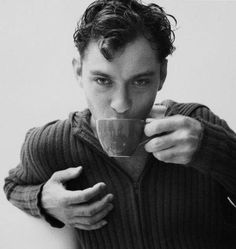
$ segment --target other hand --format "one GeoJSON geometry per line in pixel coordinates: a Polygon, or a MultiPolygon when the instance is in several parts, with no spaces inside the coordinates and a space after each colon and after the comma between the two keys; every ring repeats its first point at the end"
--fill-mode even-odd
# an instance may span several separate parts
{"type": "Polygon", "coordinates": [[[41,200],[42,206],[47,213],[52,216],[56,218],[66,224],[80,229],[87,230],[93,230],[98,229],[102,227],[108,223],[104,219],[108,213],[112,210],[113,206],[111,203],[113,196],[112,194],[107,194],[102,198],[96,201],[91,202],[92,199],[99,194],[102,193],[106,186],[105,183],[100,182],[94,185],[93,187],[82,190],[71,191],[66,189],[64,185],[66,181],[70,180],[77,177],[81,174],[82,167],[75,168],[69,168],[65,170],[55,172],[43,187],[41,200]]]}

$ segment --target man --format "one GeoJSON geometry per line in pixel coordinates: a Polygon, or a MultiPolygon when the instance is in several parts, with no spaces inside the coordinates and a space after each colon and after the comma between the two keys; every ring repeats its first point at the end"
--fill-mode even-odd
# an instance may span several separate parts
{"type": "Polygon", "coordinates": [[[173,249],[182,248],[227,248],[235,246],[233,239],[235,232],[235,211],[233,206],[236,195],[236,136],[226,123],[215,115],[205,106],[198,104],[181,104],[171,101],[165,101],[160,105],[154,105],[156,94],[163,86],[167,72],[167,56],[173,52],[174,35],[169,20],[172,16],[166,14],[161,7],[154,4],[147,6],[134,0],[125,1],[117,0],[98,0],[89,6],[78,25],[74,38],[75,44],[79,52],[79,58],[72,60],[76,77],[86,96],[88,107],[84,112],[71,114],[67,120],[51,122],[42,127],[31,129],[27,134],[21,153],[21,161],[17,168],[11,170],[5,181],[4,189],[8,198],[13,204],[32,215],[44,217],[52,226],[61,227],[65,224],[75,227],[81,248],[149,248],[173,249]],[[117,158],[109,158],[102,148],[97,138],[95,123],[97,119],[110,117],[145,119],[146,123],[144,132],[147,137],[158,135],[143,146],[139,146],[132,156],[127,159],[117,158]]]}

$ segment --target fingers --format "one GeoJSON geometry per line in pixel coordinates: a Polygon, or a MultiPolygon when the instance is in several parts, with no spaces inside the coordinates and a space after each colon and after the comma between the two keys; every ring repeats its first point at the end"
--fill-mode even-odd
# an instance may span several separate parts
{"type": "Polygon", "coordinates": [[[74,169],[74,167],[59,171],[55,172],[52,176],[51,179],[54,181],[63,183],[70,180],[75,178],[79,176],[80,175],[82,171],[82,167],[80,165],[79,167],[75,167],[74,169]]]}
{"type": "Polygon", "coordinates": [[[149,119],[145,121],[150,122],[146,124],[144,132],[149,137],[150,141],[146,143],[145,148],[147,152],[153,153],[154,156],[161,161],[168,162],[166,163],[186,164],[190,162],[194,154],[197,150],[202,132],[202,128],[200,122],[192,118],[181,115],[175,115],[174,116],[163,118],[165,119],[149,119]]]}
{"type": "Polygon", "coordinates": [[[105,183],[101,182],[94,185],[93,187],[85,189],[85,190],[67,191],[67,195],[65,198],[66,203],[70,205],[73,204],[77,204],[87,202],[91,200],[91,199],[95,197],[99,194],[102,193],[106,186],[105,183]]]}
{"type": "Polygon", "coordinates": [[[147,123],[145,127],[144,132],[146,136],[152,136],[158,134],[174,131],[182,126],[182,117],[179,115],[174,115],[176,116],[172,116],[161,119],[147,119],[146,121],[147,123]]]}
{"type": "Polygon", "coordinates": [[[153,154],[157,159],[166,163],[182,164],[183,165],[187,164],[191,161],[192,153],[185,148],[173,147],[172,148],[160,151],[154,152],[153,154]]]}
{"type": "Polygon", "coordinates": [[[101,211],[92,216],[84,216],[80,217],[80,216],[75,217],[75,219],[77,222],[77,223],[85,225],[94,225],[99,222],[106,221],[104,220],[103,220],[113,208],[113,206],[112,204],[108,204],[106,208],[105,208],[101,211]]]}
{"type": "Polygon", "coordinates": [[[76,206],[73,206],[74,210],[74,216],[87,216],[85,217],[93,216],[101,211],[108,206],[113,199],[113,195],[112,194],[108,194],[101,199],[90,204],[79,205],[78,207],[74,208],[76,206]]]}
{"type": "Polygon", "coordinates": [[[159,151],[167,149],[172,147],[175,146],[176,142],[172,133],[170,134],[165,135],[158,137],[156,137],[152,139],[147,143],[146,143],[144,147],[146,151],[150,153],[159,151]]]}
{"type": "Polygon", "coordinates": [[[157,105],[155,104],[152,108],[151,112],[149,113],[149,117],[152,118],[159,119],[164,117],[167,110],[167,107],[165,105],[157,104],[157,105]]]}
{"type": "Polygon", "coordinates": [[[75,222],[74,224],[70,224],[74,227],[82,230],[89,230],[87,231],[92,230],[94,230],[99,229],[106,225],[107,223],[107,222],[103,220],[93,225],[88,225],[77,223],[75,222]]]}
{"type": "Polygon", "coordinates": [[[87,230],[93,230],[98,229],[107,224],[107,221],[105,220],[104,219],[113,208],[113,204],[109,203],[113,198],[113,194],[108,194],[100,200],[95,202],[91,204],[77,205],[72,206],[73,211],[71,210],[70,209],[71,216],[68,223],[80,229],[87,230]]]}

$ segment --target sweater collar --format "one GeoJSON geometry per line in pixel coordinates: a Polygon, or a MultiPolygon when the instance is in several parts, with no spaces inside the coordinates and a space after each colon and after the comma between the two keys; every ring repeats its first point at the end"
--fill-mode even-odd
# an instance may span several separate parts
{"type": "Polygon", "coordinates": [[[89,109],[84,109],[86,110],[70,113],[69,118],[73,135],[81,139],[82,139],[88,143],[93,147],[94,147],[99,151],[107,155],[105,151],[103,150],[101,145],[98,139],[95,135],[90,125],[91,113],[89,109]]]}
{"type": "Polygon", "coordinates": [[[69,118],[71,125],[73,134],[78,134],[82,132],[83,131],[85,131],[93,134],[93,132],[90,126],[90,123],[91,113],[89,109],[86,109],[80,112],[79,111],[77,112],[70,113],[69,118]]]}

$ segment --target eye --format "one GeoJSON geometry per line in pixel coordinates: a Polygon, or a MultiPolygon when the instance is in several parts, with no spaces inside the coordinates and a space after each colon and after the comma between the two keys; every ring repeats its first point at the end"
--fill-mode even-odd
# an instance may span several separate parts
{"type": "Polygon", "coordinates": [[[136,80],[132,83],[136,86],[139,87],[144,87],[150,83],[150,80],[146,79],[138,79],[140,80],[136,80]]]}
{"type": "Polygon", "coordinates": [[[111,81],[108,79],[100,77],[94,79],[96,83],[102,86],[107,86],[111,85],[111,81]]]}

